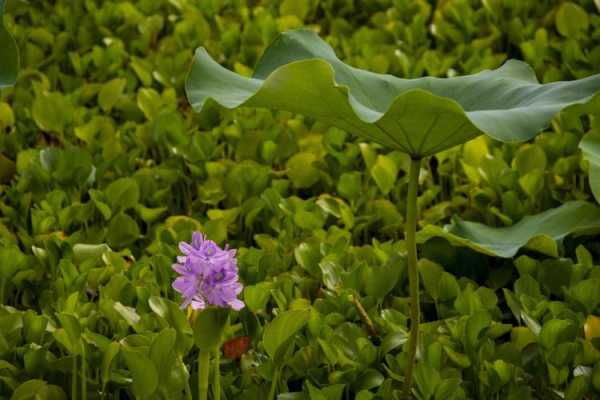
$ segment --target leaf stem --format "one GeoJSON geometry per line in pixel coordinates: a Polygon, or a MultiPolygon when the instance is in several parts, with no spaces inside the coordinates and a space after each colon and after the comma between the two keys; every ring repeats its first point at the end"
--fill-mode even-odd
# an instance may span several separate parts
{"type": "Polygon", "coordinates": [[[77,400],[77,356],[75,355],[73,357],[72,368],[72,372],[71,393],[71,399],[73,400],[77,400]]]}
{"type": "Polygon", "coordinates": [[[420,316],[419,293],[419,279],[417,267],[416,228],[418,216],[417,205],[417,198],[418,180],[421,164],[421,159],[411,159],[409,175],[409,182],[407,198],[407,207],[405,229],[405,240],[407,252],[407,258],[409,282],[410,302],[410,332],[408,342],[408,359],[405,374],[404,398],[410,399],[411,395],[413,372],[418,342],[420,316]]]}
{"type": "Polygon", "coordinates": [[[220,365],[220,348],[216,348],[214,355],[214,365],[215,363],[213,375],[214,374],[213,380],[214,378],[213,385],[213,396],[214,400],[220,400],[221,398],[220,365]]]}
{"type": "Polygon", "coordinates": [[[86,357],[85,344],[82,344],[82,362],[81,366],[82,372],[81,393],[81,396],[82,400],[87,400],[87,364],[86,357]]]}
{"type": "MultiPolygon", "coordinates": [[[[186,371],[188,376],[187,375],[187,379],[185,381],[185,399],[188,400],[192,400],[192,391],[190,385],[190,379],[191,373],[186,371]]],[[[181,355],[180,358],[181,360],[181,355]]]]}
{"type": "Polygon", "coordinates": [[[355,306],[359,315],[363,321],[367,326],[368,333],[372,336],[377,336],[377,331],[373,323],[368,314],[364,308],[358,297],[358,293],[352,293],[351,298],[352,302],[355,306]]]}
{"type": "Polygon", "coordinates": [[[271,400],[275,400],[276,396],[276,393],[280,375],[281,370],[279,366],[278,365],[275,369],[272,382],[268,399],[271,400]]]}
{"type": "Polygon", "coordinates": [[[200,350],[198,357],[198,400],[207,400],[208,398],[209,370],[210,368],[210,351],[206,351],[200,350]]]}

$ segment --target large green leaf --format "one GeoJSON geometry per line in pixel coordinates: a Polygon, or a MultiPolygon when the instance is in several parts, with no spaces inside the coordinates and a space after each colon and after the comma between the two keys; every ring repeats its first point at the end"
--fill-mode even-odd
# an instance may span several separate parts
{"type": "Polygon", "coordinates": [[[382,75],[351,67],[338,59],[332,48],[316,34],[307,30],[296,30],[282,34],[269,46],[260,60],[252,78],[243,77],[222,67],[210,57],[204,47],[197,50],[194,64],[186,85],[187,95],[194,109],[200,112],[209,98],[228,108],[247,106],[273,108],[304,114],[417,157],[426,156],[465,142],[483,133],[501,141],[512,142],[527,140],[546,127],[557,112],[569,106],[588,102],[600,89],[600,74],[576,81],[540,84],[531,68],[523,62],[510,60],[496,70],[488,70],[472,75],[447,79],[428,77],[416,79],[402,79],[389,75],[382,75]]]}
{"type": "Polygon", "coordinates": [[[18,69],[18,52],[16,44],[13,38],[4,26],[3,18],[4,16],[4,0],[0,0],[0,88],[10,86],[14,84],[16,80],[18,69]]]}
{"type": "Polygon", "coordinates": [[[302,329],[309,319],[310,313],[308,310],[291,310],[282,313],[265,326],[263,334],[263,344],[268,355],[272,358],[279,364],[282,362],[282,350],[298,332],[302,329]]]}
{"type": "Polygon", "coordinates": [[[561,206],[532,216],[528,216],[512,226],[495,228],[478,223],[464,221],[458,218],[454,218],[453,223],[443,228],[437,226],[429,225],[419,232],[417,236],[418,242],[422,243],[433,237],[437,236],[445,238],[454,244],[469,247],[476,251],[489,255],[508,258],[512,257],[523,247],[535,250],[551,256],[558,256],[558,250],[556,242],[571,234],[595,233],[600,232],[600,208],[592,204],[581,201],[570,201],[561,206]]]}

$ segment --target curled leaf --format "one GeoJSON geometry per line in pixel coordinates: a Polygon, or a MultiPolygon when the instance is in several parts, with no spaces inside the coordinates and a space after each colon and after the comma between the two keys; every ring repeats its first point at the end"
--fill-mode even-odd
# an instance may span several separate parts
{"type": "Polygon", "coordinates": [[[417,236],[418,241],[422,243],[433,237],[442,237],[454,244],[468,247],[478,252],[488,255],[509,258],[517,254],[520,248],[525,247],[538,251],[551,256],[558,256],[557,242],[570,234],[596,233],[600,231],[600,208],[592,204],[582,201],[572,201],[563,204],[559,207],[531,216],[524,217],[520,222],[508,227],[490,227],[480,223],[464,221],[458,218],[453,219],[453,223],[443,228],[431,225],[426,226],[417,236]]]}

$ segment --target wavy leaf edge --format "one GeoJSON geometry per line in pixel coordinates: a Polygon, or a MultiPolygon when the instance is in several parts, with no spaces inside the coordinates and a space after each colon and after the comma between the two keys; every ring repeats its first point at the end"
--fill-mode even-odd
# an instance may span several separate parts
{"type": "MultiPolygon", "coordinates": [[[[516,139],[508,139],[481,126],[481,122],[473,119],[471,113],[496,111],[499,109],[487,109],[468,111],[456,100],[445,96],[441,96],[421,88],[413,88],[402,91],[389,101],[384,111],[370,108],[359,101],[352,93],[352,88],[337,81],[335,69],[330,60],[318,57],[292,61],[279,66],[268,72],[264,79],[256,78],[256,73],[261,67],[262,62],[271,47],[286,36],[298,33],[310,33],[318,40],[326,44],[315,32],[305,29],[300,29],[281,33],[267,48],[258,62],[255,74],[251,77],[245,77],[227,69],[216,62],[204,47],[198,48],[195,53],[192,68],[185,85],[186,94],[194,110],[199,113],[209,99],[228,109],[232,109],[248,105],[260,95],[262,91],[277,82],[277,76],[300,66],[306,66],[317,72],[324,69],[331,89],[342,91],[356,118],[367,124],[376,125],[397,105],[414,96],[428,96],[432,103],[446,103],[446,108],[464,118],[479,131],[470,138],[485,134],[501,142],[513,143],[527,141],[549,126],[553,117],[565,109],[589,103],[600,99],[600,92],[566,103],[562,103],[560,110],[556,111],[538,129],[516,139]],[[198,66],[211,67],[210,63],[222,74],[236,80],[243,80],[247,90],[254,85],[253,90],[248,90],[247,95],[239,98],[236,102],[228,102],[211,94],[200,95],[200,101],[191,100],[199,90],[193,88],[192,82],[198,66]]],[[[501,78],[524,82],[523,85],[536,85],[540,87],[547,85],[558,84],[575,81],[563,81],[546,84],[541,84],[528,64],[516,59],[509,59],[501,66],[493,70],[487,69],[474,74],[448,78],[426,77],[411,79],[400,78],[389,74],[380,74],[352,67],[344,63],[347,67],[383,78],[405,81],[428,80],[433,81],[471,78],[494,74],[501,78]],[[506,73],[514,74],[507,78],[506,73]]],[[[404,147],[399,149],[415,157],[423,157],[436,153],[431,151],[424,154],[415,154],[414,149],[404,147]]],[[[600,80],[599,74],[585,79],[594,78],[600,80]]],[[[398,143],[391,143],[392,147],[400,147],[398,143]]],[[[522,107],[515,107],[506,111],[517,109],[522,107]]]]}
{"type": "Polygon", "coordinates": [[[535,250],[552,257],[558,257],[558,248],[555,244],[569,235],[576,235],[595,234],[600,232],[600,207],[585,201],[575,200],[566,202],[556,208],[552,208],[537,214],[526,216],[513,225],[502,227],[493,227],[477,222],[465,221],[457,217],[453,218],[451,223],[441,227],[433,225],[426,225],[417,235],[417,241],[421,244],[434,237],[440,237],[446,239],[452,244],[470,248],[475,251],[486,255],[504,258],[512,258],[523,248],[535,250]],[[520,239],[515,239],[513,243],[504,243],[481,240],[477,241],[463,233],[466,231],[475,231],[481,229],[488,233],[504,238],[514,238],[519,235],[514,234],[520,229],[534,228],[537,222],[551,221],[561,217],[569,219],[578,212],[579,217],[572,221],[572,226],[563,228],[560,232],[551,232],[547,229],[533,229],[532,233],[524,236],[520,239]]]}

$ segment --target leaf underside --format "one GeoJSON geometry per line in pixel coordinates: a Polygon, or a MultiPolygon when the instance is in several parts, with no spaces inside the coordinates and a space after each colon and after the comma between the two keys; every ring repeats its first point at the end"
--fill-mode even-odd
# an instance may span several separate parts
{"type": "Polygon", "coordinates": [[[208,99],[212,99],[224,107],[232,109],[242,106],[260,107],[284,110],[309,116],[390,147],[407,153],[416,158],[433,154],[465,142],[483,133],[503,142],[515,142],[528,140],[547,127],[556,113],[567,107],[590,101],[600,89],[600,75],[595,75],[581,80],[540,84],[531,68],[521,61],[510,60],[498,69],[455,78],[426,77],[417,79],[403,79],[354,68],[339,60],[330,46],[311,30],[295,30],[281,34],[267,49],[257,65],[253,78],[243,77],[222,67],[210,57],[203,47],[196,51],[194,63],[186,84],[187,96],[195,111],[200,111],[208,99]]]}
{"type": "Polygon", "coordinates": [[[532,216],[528,216],[512,226],[495,228],[478,223],[464,221],[455,217],[452,224],[442,228],[431,225],[427,226],[417,234],[418,243],[422,243],[433,237],[442,237],[456,245],[468,247],[478,252],[489,255],[507,258],[514,257],[521,248],[526,248],[538,251],[551,256],[558,256],[558,252],[556,242],[571,234],[595,234],[600,232],[600,208],[590,203],[582,201],[569,201],[558,207],[532,216]]]}
{"type": "Polygon", "coordinates": [[[0,0],[0,88],[11,86],[15,83],[17,77],[18,67],[18,52],[16,44],[13,38],[4,26],[3,18],[4,14],[4,0],[0,0]]]}

